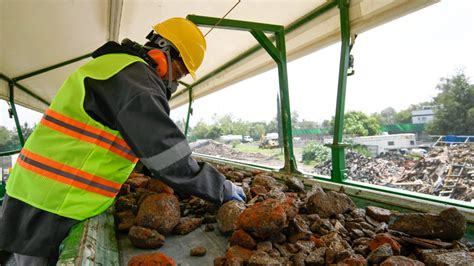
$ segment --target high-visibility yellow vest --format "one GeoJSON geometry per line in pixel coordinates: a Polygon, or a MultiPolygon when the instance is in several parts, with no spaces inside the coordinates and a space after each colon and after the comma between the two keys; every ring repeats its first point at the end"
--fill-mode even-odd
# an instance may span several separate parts
{"type": "Polygon", "coordinates": [[[87,63],[72,74],[61,87],[42,119],[23,147],[7,183],[7,194],[40,209],[66,217],[81,220],[94,216],[103,212],[112,204],[117,193],[133,169],[138,160],[118,131],[111,129],[96,121],[87,114],[83,106],[85,95],[84,80],[88,77],[98,80],[107,80],[127,66],[135,62],[145,62],[138,57],[126,54],[108,54],[99,57],[87,63]]]}

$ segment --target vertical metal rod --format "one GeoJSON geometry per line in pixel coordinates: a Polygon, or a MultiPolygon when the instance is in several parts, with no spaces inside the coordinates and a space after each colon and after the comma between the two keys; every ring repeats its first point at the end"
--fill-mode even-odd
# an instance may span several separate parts
{"type": "Polygon", "coordinates": [[[18,116],[15,105],[14,100],[14,83],[15,82],[11,81],[8,83],[9,87],[9,99],[12,112],[15,122],[18,135],[21,146],[22,148],[24,145],[24,139],[19,121],[18,116]]]}
{"type": "Polygon", "coordinates": [[[284,30],[275,32],[277,50],[280,52],[279,61],[277,61],[278,71],[279,77],[280,99],[282,128],[283,134],[283,147],[284,151],[285,165],[282,170],[289,173],[297,173],[298,172],[293,150],[293,142],[291,120],[291,111],[289,97],[288,82],[285,41],[284,30]]]}
{"type": "Polygon", "coordinates": [[[344,120],[345,101],[347,77],[347,73],[349,61],[349,42],[350,38],[349,17],[349,12],[348,8],[349,4],[349,0],[339,0],[341,36],[341,51],[339,71],[338,89],[337,96],[337,101],[335,119],[333,142],[331,146],[332,150],[332,165],[331,180],[335,182],[343,182],[346,177],[345,154],[345,150],[346,145],[342,144],[344,120]]]}
{"type": "Polygon", "coordinates": [[[189,102],[188,106],[187,117],[185,127],[185,137],[187,138],[189,130],[189,126],[190,116],[192,113],[192,100],[193,102],[192,95],[192,86],[188,91],[189,102]]]}

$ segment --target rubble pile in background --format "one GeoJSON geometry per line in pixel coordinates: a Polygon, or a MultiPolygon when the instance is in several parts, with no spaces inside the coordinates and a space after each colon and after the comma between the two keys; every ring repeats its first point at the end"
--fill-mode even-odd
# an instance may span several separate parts
{"type": "MultiPolygon", "coordinates": [[[[422,213],[410,214],[397,213],[389,210],[371,206],[364,209],[357,208],[348,195],[332,191],[325,191],[316,185],[310,191],[306,191],[302,181],[296,178],[288,178],[284,184],[277,181],[271,173],[256,171],[251,172],[235,170],[227,166],[218,168],[226,177],[242,187],[247,197],[247,203],[230,201],[220,207],[195,197],[183,198],[179,200],[172,190],[154,180],[140,174],[133,174],[124,186],[121,193],[115,204],[117,229],[123,232],[128,232],[130,241],[138,248],[157,248],[164,244],[166,234],[185,234],[205,224],[206,232],[215,222],[220,231],[229,237],[229,247],[223,256],[215,258],[214,265],[368,265],[374,264],[387,265],[441,265],[446,261],[468,265],[474,263],[473,255],[474,245],[461,238],[466,230],[465,218],[454,208],[444,210],[439,215],[422,213]]],[[[199,247],[189,253],[197,256],[204,256],[206,247],[199,247]]]]}
{"type": "Polygon", "coordinates": [[[438,195],[443,197],[457,199],[471,202],[474,198],[474,144],[461,144],[454,146],[443,146],[435,147],[422,159],[417,161],[417,163],[392,185],[399,187],[423,193],[438,195]]]}
{"type": "MultiPolygon", "coordinates": [[[[378,185],[385,185],[391,181],[402,176],[405,170],[413,165],[413,160],[402,158],[394,154],[388,154],[378,158],[370,158],[354,152],[346,152],[346,159],[347,175],[349,179],[378,185]]],[[[315,173],[330,176],[332,168],[331,164],[331,160],[328,160],[315,167],[315,173]]]]}
{"type": "Polygon", "coordinates": [[[219,157],[232,159],[237,160],[250,161],[263,164],[270,165],[281,165],[281,162],[270,156],[265,155],[258,153],[245,153],[232,148],[231,146],[212,140],[206,140],[201,143],[194,145],[190,145],[193,152],[214,156],[219,157]]]}
{"type": "MultiPolygon", "coordinates": [[[[419,159],[415,159],[392,153],[388,153],[376,158],[368,158],[357,153],[349,152],[346,155],[347,174],[349,179],[367,183],[392,187],[449,198],[467,201],[474,201],[474,145],[466,143],[454,146],[441,146],[435,147],[424,157],[419,159]]],[[[315,172],[324,175],[330,175],[331,169],[331,161],[329,160],[315,167],[315,172]]]]}

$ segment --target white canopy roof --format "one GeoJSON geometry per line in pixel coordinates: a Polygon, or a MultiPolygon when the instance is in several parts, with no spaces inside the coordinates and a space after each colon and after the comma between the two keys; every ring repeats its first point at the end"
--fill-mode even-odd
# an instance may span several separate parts
{"type": "MultiPolygon", "coordinates": [[[[103,0],[0,0],[0,72],[4,77],[13,78],[85,55],[89,54],[108,40],[120,40],[127,38],[142,43],[154,24],[171,17],[185,17],[189,14],[216,17],[221,17],[235,5],[238,0],[103,0]]],[[[318,0],[242,0],[226,18],[231,19],[282,25],[286,27],[301,19],[319,7],[332,1],[318,0]]],[[[339,11],[337,6],[321,16],[309,21],[286,35],[287,59],[292,60],[315,51],[340,40],[339,21],[339,11]]],[[[351,0],[350,4],[350,17],[351,33],[359,33],[437,2],[438,0],[351,0]]],[[[206,37],[207,51],[203,64],[197,73],[199,77],[203,77],[259,43],[247,32],[215,29],[206,37]]],[[[193,88],[193,98],[198,98],[277,66],[264,50],[260,51],[204,81],[193,88]]],[[[19,81],[20,84],[45,101],[50,102],[66,77],[76,68],[91,59],[87,58],[71,64],[19,81]]],[[[21,89],[15,88],[15,102],[29,108],[43,112],[47,105],[21,89]]],[[[188,103],[188,96],[186,92],[171,101],[171,108],[188,103]]],[[[2,79],[0,83],[0,98],[9,99],[8,82],[2,79]]],[[[183,81],[192,85],[192,79],[188,76],[183,81]]],[[[201,28],[205,35],[210,28],[201,28]]]]}

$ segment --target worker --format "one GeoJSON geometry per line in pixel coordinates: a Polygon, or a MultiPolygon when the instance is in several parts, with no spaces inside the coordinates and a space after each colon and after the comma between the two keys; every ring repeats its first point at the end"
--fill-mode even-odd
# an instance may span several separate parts
{"type": "Polygon", "coordinates": [[[23,147],[6,187],[7,193],[0,215],[0,249],[14,253],[17,265],[55,265],[60,253],[59,247],[71,227],[78,222],[100,214],[112,205],[120,188],[139,161],[150,171],[153,178],[157,178],[174,189],[178,194],[193,195],[215,203],[221,203],[231,200],[245,201],[245,195],[240,187],[225,179],[223,175],[207,163],[199,163],[190,157],[191,151],[184,135],[170,118],[168,101],[177,87],[177,81],[189,73],[196,80],[196,71],[203,61],[206,45],[203,35],[195,24],[183,18],[172,18],[155,25],[147,38],[144,46],[127,39],[120,44],[110,41],[92,53],[93,59],[71,74],[60,89],[38,125],[23,147]]]}

